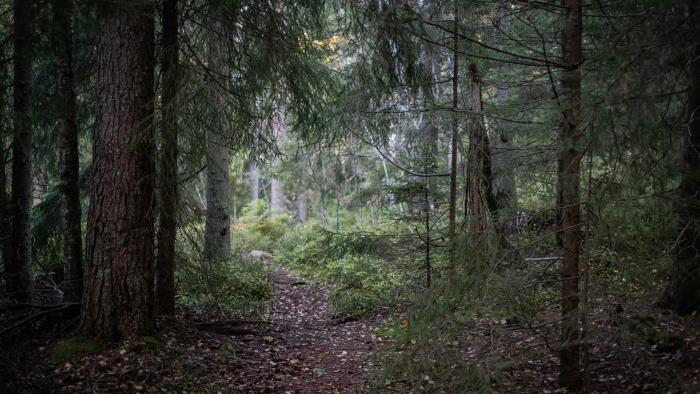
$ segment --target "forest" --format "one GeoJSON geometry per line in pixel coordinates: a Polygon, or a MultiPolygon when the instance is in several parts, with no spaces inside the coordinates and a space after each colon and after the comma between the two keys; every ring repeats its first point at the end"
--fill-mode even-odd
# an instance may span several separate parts
{"type": "Polygon", "coordinates": [[[94,392],[253,393],[697,393],[700,385],[700,2],[691,0],[0,0],[0,393],[94,392]]]}

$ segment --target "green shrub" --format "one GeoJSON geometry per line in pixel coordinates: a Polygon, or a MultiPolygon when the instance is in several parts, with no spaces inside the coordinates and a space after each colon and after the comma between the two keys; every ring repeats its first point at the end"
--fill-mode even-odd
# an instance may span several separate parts
{"type": "Polygon", "coordinates": [[[361,315],[381,306],[394,305],[406,302],[411,295],[411,284],[415,284],[418,279],[413,271],[399,265],[397,260],[391,260],[382,255],[384,238],[375,234],[362,233],[342,234],[330,232],[319,227],[307,227],[298,228],[281,239],[275,252],[277,260],[287,268],[303,276],[314,278],[334,285],[329,299],[335,311],[342,314],[361,315]]]}
{"type": "Polygon", "coordinates": [[[277,241],[284,236],[288,229],[292,219],[286,215],[282,215],[271,218],[264,200],[255,200],[244,207],[242,211],[242,215],[232,229],[232,236],[233,250],[244,253],[254,250],[272,251],[277,241]]]}
{"type": "Polygon", "coordinates": [[[263,262],[255,260],[234,258],[226,261],[214,262],[207,262],[201,259],[190,260],[186,266],[181,266],[178,272],[178,286],[182,302],[189,303],[215,313],[223,314],[229,317],[250,317],[261,318],[267,313],[272,295],[269,280],[268,269],[263,262]]]}

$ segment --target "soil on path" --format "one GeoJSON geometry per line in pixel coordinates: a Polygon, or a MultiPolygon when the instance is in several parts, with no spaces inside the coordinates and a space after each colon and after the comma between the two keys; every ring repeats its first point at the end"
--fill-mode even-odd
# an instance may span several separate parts
{"type": "Polygon", "coordinates": [[[271,278],[275,299],[269,323],[234,324],[213,329],[206,317],[187,309],[179,310],[177,319],[160,320],[157,339],[162,345],[157,349],[143,342],[124,342],[105,349],[96,354],[86,355],[58,363],[50,360],[58,337],[66,336],[65,327],[58,327],[41,335],[35,334],[7,348],[8,352],[0,356],[0,392],[110,392],[285,393],[357,393],[363,391],[368,372],[372,367],[368,358],[379,340],[371,334],[381,319],[377,316],[350,321],[334,317],[329,306],[330,286],[323,284],[304,282],[280,268],[272,270],[271,278]]]}
{"type": "Polygon", "coordinates": [[[309,284],[291,276],[283,268],[273,271],[271,276],[276,297],[268,336],[272,337],[272,345],[278,347],[274,357],[295,367],[291,381],[287,381],[285,389],[294,392],[306,392],[310,393],[327,392],[355,393],[361,392],[370,366],[368,359],[377,339],[370,333],[374,323],[368,319],[349,321],[333,316],[329,306],[330,286],[323,284],[309,284]]]}

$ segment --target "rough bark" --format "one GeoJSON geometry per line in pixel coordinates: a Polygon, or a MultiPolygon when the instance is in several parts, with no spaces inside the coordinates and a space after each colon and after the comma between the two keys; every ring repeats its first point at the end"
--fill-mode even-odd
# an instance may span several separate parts
{"type": "MultiPolygon", "coordinates": [[[[206,214],[204,255],[209,261],[227,259],[230,254],[230,194],[229,171],[231,156],[226,144],[227,124],[224,109],[222,86],[226,86],[228,79],[228,71],[225,63],[224,30],[223,24],[217,16],[212,16],[209,23],[211,29],[208,41],[208,61],[211,78],[209,82],[211,98],[212,108],[210,117],[212,124],[207,137],[207,180],[206,195],[207,205],[206,214]]],[[[209,12],[215,13],[216,9],[212,6],[209,12]]]]}
{"type": "Polygon", "coordinates": [[[177,113],[178,77],[178,27],[177,0],[163,0],[162,5],[162,45],[161,70],[163,77],[161,105],[162,118],[161,122],[162,144],[160,160],[160,197],[158,235],[158,247],[156,261],[155,280],[156,314],[173,316],[175,311],[175,252],[177,225],[177,210],[179,198],[177,184],[178,130],[177,113]]]}
{"type": "Polygon", "coordinates": [[[28,303],[32,301],[32,286],[30,218],[32,202],[32,95],[31,80],[32,44],[32,0],[16,0],[13,8],[14,29],[13,34],[14,48],[13,65],[14,69],[13,92],[13,102],[14,122],[12,152],[12,179],[10,209],[12,214],[11,223],[11,254],[5,266],[8,294],[11,300],[28,303]]]}
{"type": "Polygon", "coordinates": [[[560,130],[561,148],[561,170],[559,174],[561,191],[562,235],[562,340],[560,354],[560,370],[559,381],[562,386],[572,390],[580,388],[582,382],[579,363],[580,355],[579,281],[579,253],[581,240],[580,185],[580,171],[581,151],[580,147],[581,129],[581,100],[582,26],[581,5],[580,0],[563,0],[562,4],[565,9],[565,25],[563,33],[563,61],[566,67],[561,73],[563,117],[560,130]]]}
{"type": "MultiPolygon", "coordinates": [[[[693,47],[689,59],[689,68],[690,84],[688,92],[688,118],[687,129],[684,136],[681,160],[681,180],[679,201],[675,204],[679,219],[677,240],[671,278],[666,293],[666,300],[674,310],[680,314],[685,314],[700,310],[700,152],[700,44],[696,43],[693,47]]],[[[690,4],[690,17],[696,15],[695,4],[691,0],[690,4]]]]}
{"type": "Polygon", "coordinates": [[[86,279],[81,324],[82,332],[108,342],[146,334],[153,329],[153,242],[154,238],[153,197],[154,148],[152,134],[154,63],[154,36],[153,7],[147,4],[137,2],[117,7],[101,4],[98,8],[99,29],[97,47],[97,90],[96,127],[93,139],[93,164],[91,178],[91,199],[87,232],[86,279]]]}
{"type": "Polygon", "coordinates": [[[64,276],[64,300],[72,302],[79,302],[82,296],[83,287],[81,216],[79,177],[79,152],[78,129],[76,121],[76,100],[74,86],[72,48],[71,16],[72,10],[72,0],[53,0],[52,4],[54,21],[53,25],[54,31],[52,37],[56,60],[57,90],[55,101],[59,118],[60,181],[61,201],[61,212],[63,228],[64,276]]]}

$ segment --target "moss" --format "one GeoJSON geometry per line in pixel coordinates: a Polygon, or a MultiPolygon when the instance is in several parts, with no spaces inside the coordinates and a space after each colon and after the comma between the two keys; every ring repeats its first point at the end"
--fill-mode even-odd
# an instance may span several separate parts
{"type": "Polygon", "coordinates": [[[66,362],[81,356],[98,353],[103,347],[97,342],[95,340],[77,337],[61,340],[57,343],[51,355],[51,360],[56,363],[61,363],[66,362]]]}
{"type": "Polygon", "coordinates": [[[150,336],[145,336],[140,338],[139,345],[143,348],[150,351],[158,351],[162,349],[164,345],[162,341],[154,337],[150,336]]]}

